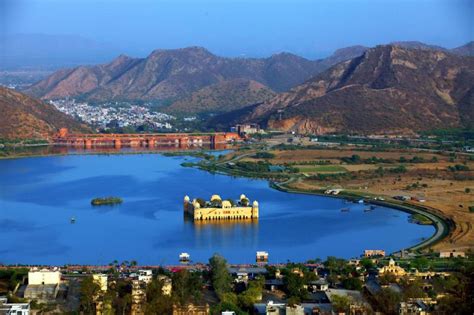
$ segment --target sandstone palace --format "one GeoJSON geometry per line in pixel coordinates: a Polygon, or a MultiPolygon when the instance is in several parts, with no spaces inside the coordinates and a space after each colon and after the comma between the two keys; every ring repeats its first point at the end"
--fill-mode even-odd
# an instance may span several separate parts
{"type": "Polygon", "coordinates": [[[213,195],[209,201],[205,201],[199,198],[195,199],[191,202],[188,196],[184,196],[184,213],[192,216],[195,221],[202,220],[224,220],[247,219],[258,219],[259,215],[259,210],[258,201],[253,201],[252,205],[249,200],[243,193],[237,202],[230,199],[224,200],[223,201],[219,195],[213,195]]]}

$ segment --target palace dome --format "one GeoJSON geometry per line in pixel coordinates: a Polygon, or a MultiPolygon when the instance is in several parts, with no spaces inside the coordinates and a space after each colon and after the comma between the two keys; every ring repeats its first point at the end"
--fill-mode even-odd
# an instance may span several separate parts
{"type": "Polygon", "coordinates": [[[210,201],[218,200],[221,201],[222,200],[220,196],[218,195],[212,195],[210,201]]]}
{"type": "Polygon", "coordinates": [[[245,199],[247,199],[247,197],[243,194],[240,195],[240,200],[245,199]]]}
{"type": "Polygon", "coordinates": [[[257,201],[255,200],[253,203],[254,208],[255,207],[259,207],[257,206],[259,205],[257,201]]]}
{"type": "Polygon", "coordinates": [[[223,200],[225,201],[222,201],[222,208],[231,208],[232,206],[231,202],[227,200],[223,200]]]}
{"type": "Polygon", "coordinates": [[[186,195],[184,198],[185,203],[186,202],[189,202],[190,201],[190,197],[186,195]]]}

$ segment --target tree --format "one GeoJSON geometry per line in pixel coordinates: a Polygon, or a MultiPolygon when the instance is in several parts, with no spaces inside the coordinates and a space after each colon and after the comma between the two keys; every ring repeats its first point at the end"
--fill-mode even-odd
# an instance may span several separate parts
{"type": "Polygon", "coordinates": [[[171,298],[163,294],[163,289],[164,283],[162,280],[154,279],[147,285],[146,294],[146,299],[144,307],[145,314],[168,314],[172,312],[172,308],[173,302],[171,298]]]}
{"type": "Polygon", "coordinates": [[[223,294],[231,291],[232,285],[232,278],[227,269],[227,261],[221,256],[216,254],[210,258],[209,262],[211,275],[211,279],[212,285],[216,293],[220,299],[223,294]]]}
{"type": "Polygon", "coordinates": [[[350,309],[350,306],[352,301],[349,296],[332,295],[331,298],[331,303],[334,310],[339,313],[344,312],[344,313],[348,313],[350,309]]]}
{"type": "Polygon", "coordinates": [[[88,276],[81,282],[80,291],[80,309],[87,314],[91,313],[95,313],[95,303],[99,295],[100,291],[100,286],[93,280],[92,276],[88,276]]]}
{"type": "Polygon", "coordinates": [[[359,278],[353,277],[347,277],[349,278],[345,278],[342,282],[342,284],[345,289],[352,290],[356,290],[360,291],[362,288],[362,282],[359,278]]]}
{"type": "Polygon", "coordinates": [[[299,275],[299,274],[291,272],[289,272],[285,278],[285,290],[288,296],[291,297],[297,297],[301,299],[305,299],[306,298],[308,293],[307,289],[304,288],[304,278],[299,275]]]}
{"type": "Polygon", "coordinates": [[[398,293],[389,288],[382,288],[379,292],[375,294],[375,299],[377,303],[378,307],[383,313],[390,314],[398,314],[398,306],[401,301],[401,295],[398,293]]]}
{"type": "Polygon", "coordinates": [[[173,289],[173,295],[177,302],[183,305],[188,302],[192,301],[196,302],[200,300],[201,296],[202,281],[200,277],[197,273],[191,272],[185,269],[178,272],[174,273],[172,277],[173,289]]]}

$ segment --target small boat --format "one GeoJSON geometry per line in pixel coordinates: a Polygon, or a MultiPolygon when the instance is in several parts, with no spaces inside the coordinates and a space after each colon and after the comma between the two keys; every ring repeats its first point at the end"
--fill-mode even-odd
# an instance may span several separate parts
{"type": "Polygon", "coordinates": [[[343,208],[342,207],[341,212],[349,212],[350,210],[350,208],[343,208]]]}
{"type": "Polygon", "coordinates": [[[184,252],[179,255],[179,261],[182,263],[186,263],[190,262],[190,255],[187,253],[184,252]]]}
{"type": "Polygon", "coordinates": [[[367,208],[366,209],[365,207],[364,212],[369,212],[373,210],[373,208],[369,207],[367,208]]]}
{"type": "Polygon", "coordinates": [[[360,204],[363,204],[365,202],[363,201],[365,200],[362,199],[358,200],[359,205],[360,204]]]}
{"type": "Polygon", "coordinates": [[[74,224],[76,221],[75,217],[71,217],[70,222],[72,224],[74,224]]]}

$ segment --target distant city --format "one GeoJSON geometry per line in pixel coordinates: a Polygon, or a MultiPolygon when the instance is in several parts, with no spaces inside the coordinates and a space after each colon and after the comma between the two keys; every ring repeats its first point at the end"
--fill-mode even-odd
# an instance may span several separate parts
{"type": "Polygon", "coordinates": [[[65,99],[61,100],[50,100],[49,103],[53,105],[60,111],[98,128],[106,130],[110,128],[117,128],[147,126],[153,129],[161,129],[169,130],[174,127],[170,122],[177,120],[174,116],[158,112],[152,112],[148,107],[140,106],[122,102],[109,102],[97,106],[93,106],[86,102],[79,102],[74,99],[65,99]]]}

